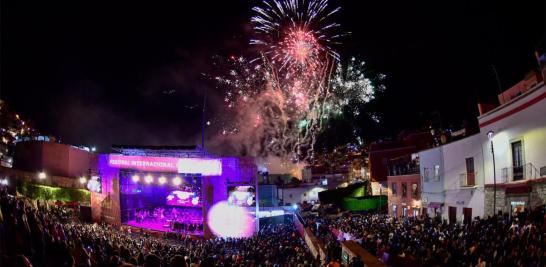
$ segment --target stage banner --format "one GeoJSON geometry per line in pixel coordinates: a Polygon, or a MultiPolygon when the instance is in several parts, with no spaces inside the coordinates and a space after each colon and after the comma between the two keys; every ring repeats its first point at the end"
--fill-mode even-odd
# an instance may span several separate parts
{"type": "Polygon", "coordinates": [[[160,172],[174,172],[188,174],[200,174],[204,176],[220,176],[222,173],[222,163],[221,159],[207,158],[185,158],[163,157],[130,156],[120,155],[109,155],[108,163],[110,167],[122,169],[133,169],[141,171],[160,172]]]}

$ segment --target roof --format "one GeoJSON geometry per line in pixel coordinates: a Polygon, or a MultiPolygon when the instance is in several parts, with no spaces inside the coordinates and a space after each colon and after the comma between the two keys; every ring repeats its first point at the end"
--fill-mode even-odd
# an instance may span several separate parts
{"type": "Polygon", "coordinates": [[[193,145],[158,145],[160,146],[150,145],[112,145],[112,149],[117,150],[135,149],[148,150],[197,150],[199,146],[193,145]]]}
{"type": "Polygon", "coordinates": [[[116,151],[124,155],[152,156],[166,156],[183,157],[210,156],[206,151],[195,145],[133,145],[112,145],[112,150],[116,151]]]}
{"type": "Polygon", "coordinates": [[[529,106],[542,100],[545,96],[545,82],[540,82],[534,87],[519,95],[514,97],[509,101],[479,116],[478,117],[480,128],[492,123],[497,120],[511,115],[529,106]],[[502,112],[506,110],[506,113],[498,116],[498,118],[490,118],[496,116],[497,114],[502,112]]]}

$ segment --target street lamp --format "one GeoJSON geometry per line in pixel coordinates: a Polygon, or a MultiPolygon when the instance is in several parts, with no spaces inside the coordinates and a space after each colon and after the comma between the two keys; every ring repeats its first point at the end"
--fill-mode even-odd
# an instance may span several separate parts
{"type": "Polygon", "coordinates": [[[493,139],[494,131],[490,130],[487,134],[488,138],[490,142],[492,158],[493,168],[493,176],[494,182],[493,186],[494,188],[494,192],[493,215],[497,214],[496,213],[496,182],[495,157],[494,152],[493,139]]]}

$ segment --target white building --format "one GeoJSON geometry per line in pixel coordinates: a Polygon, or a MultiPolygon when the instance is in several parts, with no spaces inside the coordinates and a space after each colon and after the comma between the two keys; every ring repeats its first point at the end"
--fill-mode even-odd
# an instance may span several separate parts
{"type": "Polygon", "coordinates": [[[543,82],[536,83],[529,82],[529,77],[503,93],[499,95],[500,106],[478,117],[481,134],[481,142],[484,150],[485,182],[485,213],[489,215],[493,214],[493,203],[496,198],[496,210],[511,213],[525,209],[537,207],[546,203],[546,88],[543,82]],[[488,132],[491,132],[494,154],[495,168],[493,172],[493,160],[490,141],[488,137],[488,132]]]}
{"type": "Polygon", "coordinates": [[[421,183],[421,195],[422,207],[427,209],[427,214],[432,217],[438,216],[442,216],[444,208],[445,197],[444,182],[444,176],[440,174],[444,168],[443,165],[443,159],[442,146],[430,149],[419,152],[421,183]]]}
{"type": "Polygon", "coordinates": [[[465,220],[469,221],[473,218],[478,216],[482,217],[484,213],[484,184],[483,157],[480,133],[472,136],[438,147],[419,152],[422,190],[422,205],[427,208],[427,213],[431,216],[439,216],[451,222],[461,222],[465,220]]]}
{"type": "Polygon", "coordinates": [[[481,144],[481,135],[477,134],[442,146],[444,165],[443,174],[444,178],[445,198],[445,211],[449,222],[455,222],[469,221],[478,216],[483,218],[484,212],[484,191],[483,152],[481,144]]]}

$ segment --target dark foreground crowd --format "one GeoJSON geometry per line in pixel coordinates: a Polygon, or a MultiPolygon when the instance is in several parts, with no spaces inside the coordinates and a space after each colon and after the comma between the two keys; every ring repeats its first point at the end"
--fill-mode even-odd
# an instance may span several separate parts
{"type": "Polygon", "coordinates": [[[292,267],[319,266],[318,262],[311,256],[303,241],[290,223],[262,226],[260,235],[251,238],[239,239],[212,239],[208,240],[188,238],[178,234],[155,236],[131,232],[103,225],[80,223],[76,222],[67,210],[60,208],[33,207],[28,200],[0,194],[0,266],[44,266],[48,267],[73,266],[141,266],[149,267],[212,266],[286,266],[292,267]]]}
{"type": "Polygon", "coordinates": [[[349,215],[330,218],[307,217],[307,221],[326,245],[328,257],[336,256],[340,249],[335,243],[336,238],[331,231],[332,227],[348,234],[368,251],[377,257],[388,266],[469,266],[473,267],[498,266],[517,267],[524,266],[539,267],[546,266],[546,234],[545,207],[543,206],[531,212],[522,213],[517,216],[511,217],[507,215],[490,217],[486,219],[478,219],[468,224],[449,224],[445,221],[428,217],[422,218],[408,218],[398,219],[385,215],[370,214],[366,215],[349,215]]]}

